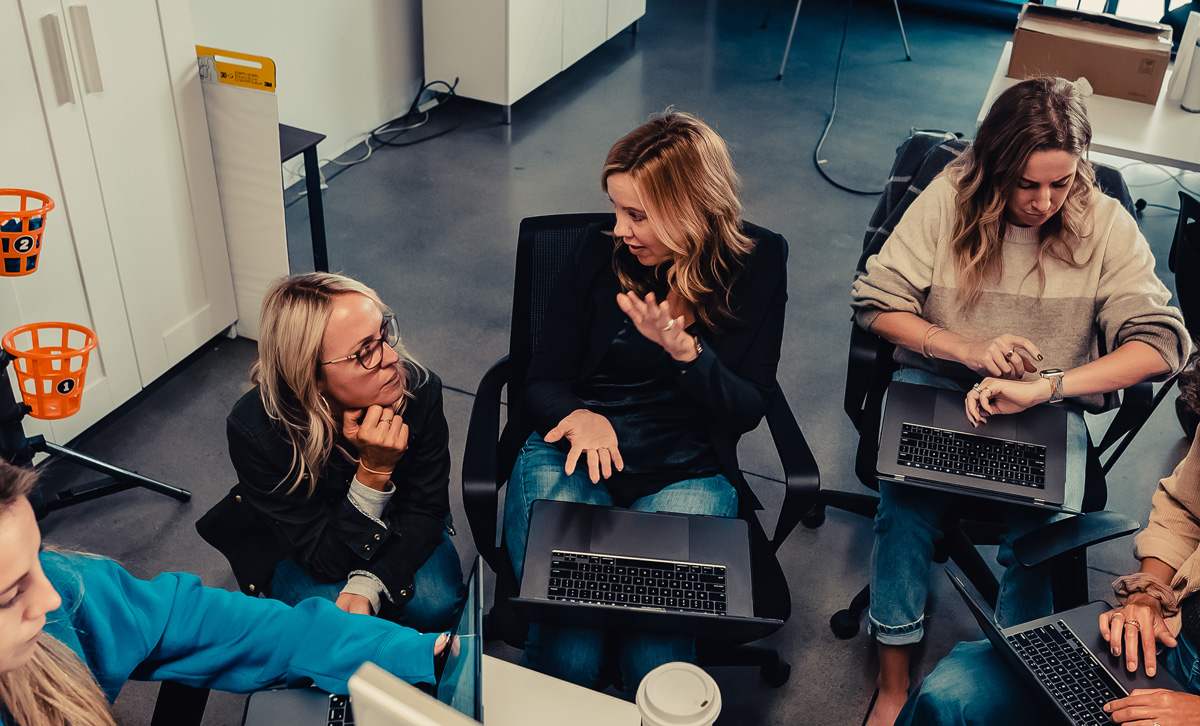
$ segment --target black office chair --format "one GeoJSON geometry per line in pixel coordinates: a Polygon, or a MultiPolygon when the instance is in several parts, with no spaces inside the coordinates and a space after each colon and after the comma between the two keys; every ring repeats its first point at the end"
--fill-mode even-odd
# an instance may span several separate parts
{"type": "MultiPolygon", "coordinates": [[[[557,278],[591,224],[612,220],[612,214],[574,214],[527,218],[520,224],[509,353],[489,369],[478,386],[468,428],[463,467],[463,491],[464,505],[477,550],[497,575],[496,598],[485,622],[485,635],[490,639],[500,638],[517,648],[524,648],[527,623],[513,611],[507,600],[517,594],[518,584],[503,542],[498,540],[499,491],[507,482],[520,449],[534,427],[524,399],[524,378],[544,322],[546,307],[557,278]],[[502,392],[506,392],[507,406],[504,427],[500,427],[502,392]]],[[[750,518],[755,615],[787,621],[791,610],[790,593],[776,553],[819,491],[818,467],[781,391],[776,387],[766,417],[783,469],[785,493],[772,538],[768,539],[757,517],[750,518]]],[[[772,686],[781,686],[790,675],[790,666],[771,648],[700,641],[698,649],[702,665],[758,665],[763,681],[772,686]]]]}
{"type": "MultiPolygon", "coordinates": [[[[1053,570],[1055,609],[1062,609],[1087,602],[1086,547],[1136,531],[1139,523],[1120,514],[1102,511],[1106,500],[1104,474],[1115,458],[1101,465],[1099,455],[1134,431],[1150,412],[1150,384],[1140,384],[1125,391],[1121,409],[1100,446],[1089,445],[1087,480],[1083,509],[1088,514],[1065,519],[1032,532],[1014,542],[1014,554],[1024,566],[1048,564],[1053,570]]],[[[855,475],[866,486],[877,490],[876,453],[883,397],[896,367],[893,357],[894,345],[852,323],[844,408],[860,435],[855,461],[855,475]]],[[[867,259],[878,252],[910,204],[933,179],[969,145],[951,133],[921,131],[915,133],[898,149],[890,180],[870,222],[858,268],[864,271],[867,259]]],[[[987,601],[994,606],[1000,589],[994,574],[977,549],[978,544],[997,544],[1004,529],[994,515],[995,507],[965,501],[951,508],[942,524],[944,535],[935,553],[935,561],[953,560],[987,601]]],[[[830,506],[874,518],[879,498],[866,494],[823,490],[812,510],[804,516],[804,525],[817,528],[824,520],[826,507],[830,506]]],[[[851,638],[858,632],[861,615],[869,603],[869,585],[856,595],[847,609],[836,612],[829,623],[837,638],[851,638]]],[[[1117,170],[1097,165],[1097,177],[1102,189],[1132,209],[1132,200],[1117,170]]]]}

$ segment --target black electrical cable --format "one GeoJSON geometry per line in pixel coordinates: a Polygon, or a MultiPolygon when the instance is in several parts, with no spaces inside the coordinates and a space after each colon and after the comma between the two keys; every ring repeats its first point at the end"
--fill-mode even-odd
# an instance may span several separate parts
{"type": "Polygon", "coordinates": [[[420,99],[427,90],[439,85],[446,87],[446,92],[437,107],[443,107],[457,98],[455,90],[460,79],[456,78],[453,84],[438,80],[424,85],[417,94],[408,112],[404,115],[383,124],[370,132],[370,140],[384,147],[403,147],[415,145],[450,133],[462,125],[462,113],[458,113],[452,126],[413,140],[398,142],[394,140],[406,133],[425,124],[430,117],[430,113],[417,111],[420,99]],[[390,128],[394,125],[411,121],[417,115],[423,116],[421,121],[397,128],[390,128]]]}
{"type": "Polygon", "coordinates": [[[861,190],[846,186],[836,181],[825,172],[820,161],[820,151],[835,118],[842,60],[847,36],[853,0],[847,0],[843,32],[837,58],[832,98],[832,105],[828,121],[814,150],[812,156],[814,165],[819,174],[834,187],[853,194],[868,196],[881,195],[884,190],[869,191],[861,190]]]}

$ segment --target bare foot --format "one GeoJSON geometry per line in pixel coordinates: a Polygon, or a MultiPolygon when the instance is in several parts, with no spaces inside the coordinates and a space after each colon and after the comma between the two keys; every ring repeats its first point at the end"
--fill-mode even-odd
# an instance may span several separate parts
{"type": "Polygon", "coordinates": [[[873,707],[863,726],[893,726],[908,697],[906,690],[892,691],[880,690],[873,707]]]}

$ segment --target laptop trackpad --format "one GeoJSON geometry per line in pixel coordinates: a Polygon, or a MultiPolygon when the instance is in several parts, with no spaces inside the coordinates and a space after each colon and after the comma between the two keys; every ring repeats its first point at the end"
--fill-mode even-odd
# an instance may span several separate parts
{"type": "Polygon", "coordinates": [[[598,510],[593,518],[591,537],[591,551],[597,553],[675,560],[687,560],[689,555],[689,526],[687,515],[672,515],[664,513],[649,514],[624,510],[598,510]]]}
{"type": "Polygon", "coordinates": [[[937,426],[978,435],[1009,440],[1020,440],[1017,436],[1017,417],[1010,415],[994,415],[986,422],[974,427],[966,416],[964,394],[939,391],[935,406],[935,421],[937,426]]]}

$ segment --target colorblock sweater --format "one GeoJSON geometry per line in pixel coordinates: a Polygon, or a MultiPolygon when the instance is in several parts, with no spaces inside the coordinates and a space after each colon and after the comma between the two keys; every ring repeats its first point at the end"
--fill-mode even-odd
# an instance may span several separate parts
{"type": "MultiPolygon", "coordinates": [[[[958,298],[958,275],[949,243],[956,214],[953,185],[943,174],[915,200],[879,253],[867,262],[865,274],[860,274],[852,285],[852,305],[857,323],[868,330],[881,312],[907,311],[968,338],[984,340],[1008,333],[1030,338],[1044,356],[1039,368],[1073,369],[1136,339],[1156,349],[1174,374],[1184,365],[1191,346],[1179,310],[1169,305],[1170,293],[1154,273],[1154,258],[1136,223],[1116,200],[1096,192],[1092,207],[1092,232],[1073,250],[1077,267],[1048,256],[1042,262],[1046,280],[1043,288],[1035,267],[1038,252],[1037,229],[1006,226],[1000,271],[984,281],[981,296],[970,309],[964,309],[958,298]]],[[[936,358],[927,360],[921,353],[896,346],[896,362],[954,378],[977,379],[978,375],[960,364],[936,358]]],[[[1105,409],[1105,396],[1097,394],[1076,399],[1089,411],[1105,409]]]]}

